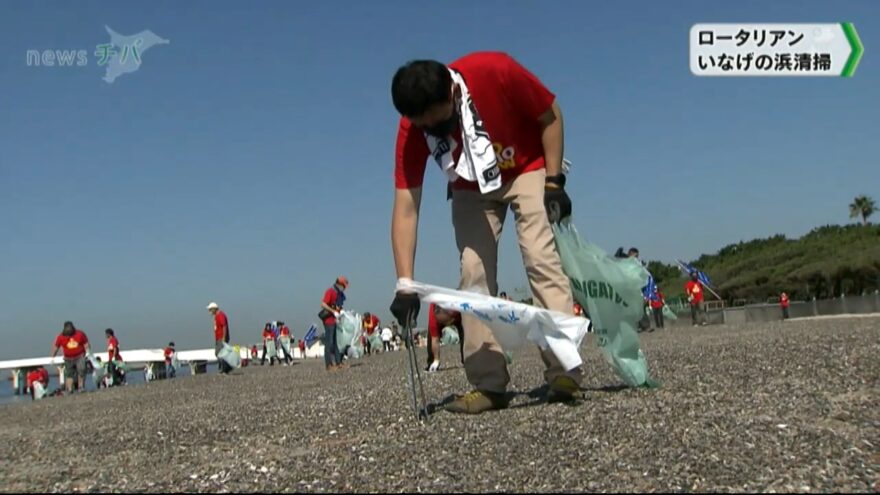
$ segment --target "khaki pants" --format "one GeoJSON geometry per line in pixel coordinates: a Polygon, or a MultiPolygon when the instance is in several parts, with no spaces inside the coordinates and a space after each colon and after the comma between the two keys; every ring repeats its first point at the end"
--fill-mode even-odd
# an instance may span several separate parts
{"type": "MultiPolygon", "coordinates": [[[[572,314],[573,303],[569,279],[564,275],[544,203],[544,185],[546,173],[544,169],[524,174],[494,192],[484,195],[477,191],[453,190],[452,216],[456,239],[461,258],[461,289],[482,288],[493,296],[498,294],[497,277],[498,243],[509,206],[513,212],[522,256],[536,306],[572,314]]],[[[510,379],[505,357],[490,329],[477,318],[463,315],[464,337],[464,367],[469,382],[478,390],[490,392],[505,392],[510,379]]],[[[546,368],[545,379],[548,383],[560,375],[569,375],[579,384],[584,372],[579,368],[566,372],[552,353],[548,350],[541,352],[546,368]]]]}

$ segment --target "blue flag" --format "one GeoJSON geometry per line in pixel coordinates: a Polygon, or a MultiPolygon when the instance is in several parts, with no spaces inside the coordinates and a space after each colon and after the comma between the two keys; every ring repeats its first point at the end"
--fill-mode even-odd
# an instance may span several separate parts
{"type": "Polygon", "coordinates": [[[703,272],[694,267],[688,263],[684,263],[679,260],[679,263],[683,268],[690,275],[697,274],[697,278],[703,285],[711,287],[711,283],[709,277],[703,272]]]}
{"type": "Polygon", "coordinates": [[[651,274],[648,279],[647,284],[643,289],[643,296],[647,299],[653,301],[659,300],[659,297],[657,293],[657,289],[655,281],[651,274]]]}
{"type": "Polygon", "coordinates": [[[317,340],[317,334],[318,330],[316,325],[312,324],[309,328],[307,332],[304,337],[304,340],[309,347],[313,341],[317,340]]]}

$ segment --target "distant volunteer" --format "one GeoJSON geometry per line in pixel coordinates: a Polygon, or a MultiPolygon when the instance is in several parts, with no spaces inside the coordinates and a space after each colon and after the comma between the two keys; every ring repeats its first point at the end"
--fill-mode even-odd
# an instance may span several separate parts
{"type": "Polygon", "coordinates": [[[175,356],[176,352],[174,342],[170,342],[164,350],[164,358],[166,370],[166,378],[170,379],[176,377],[176,368],[174,365],[177,361],[175,356]]]}
{"type": "Polygon", "coordinates": [[[363,334],[363,341],[367,355],[378,352],[378,349],[372,349],[370,338],[380,326],[380,321],[378,317],[369,312],[364,314],[362,322],[363,334]]]}
{"type": "Polygon", "coordinates": [[[64,323],[62,333],[56,337],[50,357],[54,359],[60,349],[62,350],[64,361],[65,388],[68,393],[74,392],[74,378],[76,379],[77,389],[80,393],[85,391],[85,379],[87,371],[86,366],[86,356],[89,351],[89,342],[85,333],[75,327],[72,322],[68,321],[64,323]]]}
{"type": "Polygon", "coordinates": [[[279,322],[279,344],[285,360],[285,366],[289,365],[292,359],[291,352],[291,335],[290,328],[283,322],[279,322]]]}
{"type": "Polygon", "coordinates": [[[120,351],[118,338],[117,340],[113,329],[109,328],[105,330],[105,334],[108,344],[107,350],[108,354],[108,371],[112,379],[113,384],[116,385],[125,383],[125,374],[123,370],[119,368],[118,363],[123,361],[120,351]]]}
{"type": "Polygon", "coordinates": [[[270,361],[270,366],[274,366],[277,354],[277,350],[274,344],[275,341],[271,323],[267,322],[262,332],[262,342],[263,350],[260,362],[261,366],[265,365],[266,356],[271,348],[272,352],[269,357],[270,361]]]}
{"type": "Polygon", "coordinates": [[[691,276],[691,280],[686,283],[685,290],[691,308],[692,322],[693,326],[698,326],[701,319],[703,325],[706,325],[704,310],[704,288],[698,277],[698,275],[695,271],[691,276]]]}
{"type": "Polygon", "coordinates": [[[323,340],[324,350],[325,367],[327,371],[334,371],[347,367],[342,362],[342,355],[338,348],[336,332],[337,326],[337,318],[342,310],[346,298],[345,293],[349,285],[348,279],[343,276],[339,276],[331,287],[325,292],[321,302],[321,310],[319,313],[324,329],[324,336],[323,340]]]}
{"type": "Polygon", "coordinates": [[[382,329],[381,333],[381,337],[383,344],[384,352],[388,352],[392,350],[392,342],[394,335],[392,330],[387,326],[382,329]]]}
{"type": "Polygon", "coordinates": [[[207,307],[208,311],[214,316],[214,328],[215,354],[218,358],[218,369],[221,374],[228,374],[232,371],[232,367],[227,363],[219,358],[219,353],[224,349],[224,344],[228,344],[230,337],[229,325],[227,316],[219,307],[217,303],[211,302],[207,307]]]}
{"type": "Polygon", "coordinates": [[[37,387],[42,388],[43,392],[47,390],[49,383],[49,374],[45,367],[41,366],[27,373],[26,378],[26,386],[32,399],[36,399],[39,395],[37,391],[37,387]]]}
{"type": "Polygon", "coordinates": [[[440,343],[443,329],[447,327],[454,327],[458,333],[459,337],[459,343],[462,363],[464,362],[463,329],[461,314],[458,312],[444,309],[432,303],[429,308],[428,317],[428,334],[429,338],[428,347],[428,372],[435,372],[439,370],[440,366],[440,343]]]}

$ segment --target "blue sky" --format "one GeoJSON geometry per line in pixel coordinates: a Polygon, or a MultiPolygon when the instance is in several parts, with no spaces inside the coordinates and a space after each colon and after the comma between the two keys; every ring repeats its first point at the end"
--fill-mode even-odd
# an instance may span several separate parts
{"type": "MultiPolygon", "coordinates": [[[[576,165],[568,185],[580,233],[608,250],[635,244],[647,259],[693,258],[739,240],[781,233],[797,237],[817,225],[848,222],[847,205],[856,194],[880,195],[880,142],[875,136],[880,110],[880,71],[874,54],[880,45],[880,2],[854,1],[626,2],[370,2],[151,2],[147,4],[17,2],[4,4],[0,18],[0,328],[1,358],[46,354],[63,321],[70,319],[101,341],[103,328],[114,327],[124,347],[158,347],[174,339],[180,348],[211,347],[211,323],[205,305],[214,299],[228,311],[235,340],[253,342],[265,320],[285,319],[300,336],[317,313],[319,297],[339,273],[350,277],[349,306],[387,318],[395,279],[389,237],[396,116],[389,97],[393,70],[411,58],[450,60],[476,50],[506,50],[532,70],[557,94],[566,122],[566,154],[576,165]],[[696,78],[688,69],[688,31],[695,22],[854,22],[867,51],[854,78],[696,78]],[[141,69],[107,84],[92,52],[109,38],[105,25],[126,36],[147,29],[172,42],[146,51],[141,69]],[[26,52],[35,49],[87,49],[90,61],[86,67],[27,67],[26,52]]],[[[416,271],[421,281],[455,287],[459,270],[442,174],[429,166],[416,271]]],[[[501,248],[501,286],[509,291],[526,283],[510,219],[501,248]]]]}

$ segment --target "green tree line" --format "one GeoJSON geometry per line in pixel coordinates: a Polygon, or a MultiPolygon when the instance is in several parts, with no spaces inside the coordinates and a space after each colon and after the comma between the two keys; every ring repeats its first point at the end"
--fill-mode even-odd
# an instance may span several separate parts
{"type": "MultiPolygon", "coordinates": [[[[703,255],[690,263],[709,276],[717,293],[730,304],[759,302],[778,297],[784,290],[793,299],[830,298],[844,294],[853,295],[880,289],[880,226],[866,223],[862,225],[828,226],[819,227],[798,239],[789,239],[782,235],[731,244],[710,255],[703,255]]],[[[652,260],[647,267],[668,299],[683,297],[686,279],[677,265],[671,265],[652,260]]],[[[714,298],[707,293],[708,300],[714,298]]]]}

